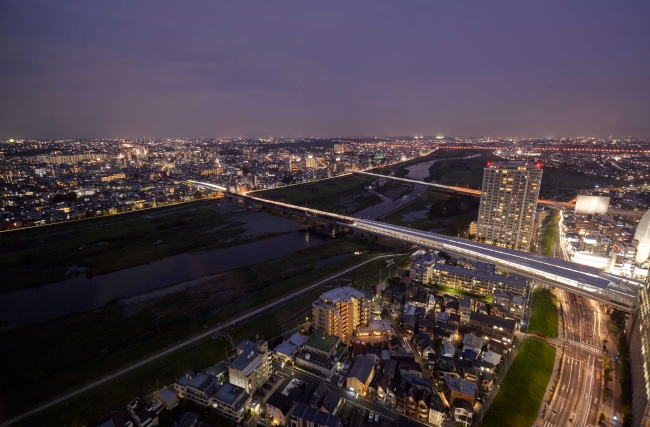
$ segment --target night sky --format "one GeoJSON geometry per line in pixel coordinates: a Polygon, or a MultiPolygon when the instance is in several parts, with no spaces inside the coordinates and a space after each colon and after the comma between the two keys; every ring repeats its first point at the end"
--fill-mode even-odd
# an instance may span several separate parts
{"type": "Polygon", "coordinates": [[[302,0],[226,1],[5,1],[0,1],[0,138],[113,137],[364,136],[381,135],[556,136],[592,136],[623,135],[650,136],[650,1],[459,1],[455,0],[331,1],[302,0]]]}

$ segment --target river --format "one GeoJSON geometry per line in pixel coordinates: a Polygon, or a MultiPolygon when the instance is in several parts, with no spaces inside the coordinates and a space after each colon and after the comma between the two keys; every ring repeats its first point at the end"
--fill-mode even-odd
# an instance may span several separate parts
{"type": "MultiPolygon", "coordinates": [[[[419,197],[431,187],[428,186],[415,184],[413,191],[393,201],[393,200],[379,193],[370,190],[382,199],[382,202],[364,209],[353,214],[354,218],[362,218],[375,220],[380,218],[407,205],[419,197]]],[[[410,172],[405,178],[417,181],[422,181],[429,176],[429,167],[438,161],[445,160],[452,160],[479,157],[480,153],[475,155],[460,158],[436,159],[418,163],[405,168],[410,172]]],[[[378,181],[382,186],[386,179],[379,179],[378,181]]]]}
{"type": "Polygon", "coordinates": [[[246,244],[210,251],[180,254],[147,264],[103,275],[95,276],[89,279],[82,275],[65,281],[48,284],[37,288],[24,289],[0,294],[0,320],[11,324],[20,323],[34,323],[102,307],[111,300],[119,299],[165,287],[181,282],[223,271],[244,267],[284,256],[302,249],[312,247],[324,242],[329,238],[313,231],[306,230],[288,233],[246,244]]]}

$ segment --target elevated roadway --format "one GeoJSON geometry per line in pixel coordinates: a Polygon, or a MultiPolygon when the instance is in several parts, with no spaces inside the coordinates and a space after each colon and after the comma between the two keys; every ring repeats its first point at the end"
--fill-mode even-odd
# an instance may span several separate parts
{"type": "MultiPolygon", "coordinates": [[[[526,252],[513,250],[467,240],[375,221],[365,220],[246,195],[229,193],[220,187],[226,197],[241,201],[250,206],[276,210],[292,215],[304,217],[309,221],[333,225],[336,230],[347,229],[362,234],[385,237],[422,247],[445,252],[468,260],[485,262],[495,264],[500,270],[543,283],[598,301],[628,312],[632,311],[636,304],[642,283],[614,275],[605,273],[599,269],[582,265],[569,261],[526,252]]],[[[202,184],[217,187],[213,184],[193,182],[195,184],[202,184]]]]}

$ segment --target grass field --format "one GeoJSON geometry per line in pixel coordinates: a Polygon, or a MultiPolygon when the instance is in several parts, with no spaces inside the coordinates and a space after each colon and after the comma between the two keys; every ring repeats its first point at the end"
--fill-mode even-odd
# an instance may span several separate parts
{"type": "Polygon", "coordinates": [[[158,260],[180,253],[199,248],[215,247],[230,243],[244,231],[243,224],[234,220],[228,215],[207,208],[216,204],[216,200],[206,204],[169,211],[169,215],[158,215],[151,217],[143,217],[143,213],[116,216],[34,229],[21,230],[0,235],[0,271],[4,272],[0,291],[6,291],[65,280],[67,268],[72,266],[85,267],[87,276],[105,274],[158,260]],[[217,233],[206,233],[218,226],[226,226],[217,233]]]}
{"type": "Polygon", "coordinates": [[[429,191],[427,191],[411,203],[404,207],[382,218],[382,221],[392,224],[402,226],[409,226],[412,228],[423,230],[427,230],[440,225],[440,220],[438,219],[424,218],[409,220],[402,218],[414,212],[418,212],[428,210],[431,204],[440,201],[445,201],[451,196],[446,194],[429,191]]]}
{"type": "MultiPolygon", "coordinates": [[[[313,269],[314,261],[339,254],[364,251],[376,246],[362,240],[340,239],[301,251],[282,258],[226,273],[207,282],[184,291],[142,303],[125,305],[119,304],[103,309],[1,333],[0,341],[6,344],[0,349],[0,375],[3,379],[0,388],[3,406],[0,410],[0,418],[6,419],[115,370],[204,330],[203,325],[213,326],[231,316],[235,316],[320,280],[335,272],[352,266],[375,254],[369,253],[313,269]]],[[[185,369],[206,364],[187,362],[205,358],[202,353],[197,356],[179,354],[177,363],[174,355],[165,364],[175,376],[181,374],[179,366],[185,369]]],[[[138,375],[141,386],[121,390],[129,397],[146,392],[143,386],[151,387],[150,379],[138,375]]],[[[255,329],[265,335],[274,333],[274,323],[255,323],[255,329]]],[[[113,409],[120,405],[110,391],[108,398],[111,402],[102,407],[113,409]]],[[[369,268],[377,270],[382,264],[372,263],[364,267],[358,274],[363,274],[369,268]]],[[[223,344],[208,362],[223,355],[223,344]]],[[[213,347],[211,342],[199,345],[208,353],[213,347]]],[[[281,313],[286,317],[294,312],[283,307],[281,313]]],[[[87,415],[79,415],[79,423],[88,420],[87,415]]],[[[350,273],[348,278],[355,279],[355,275],[350,273]]]]}
{"type": "Polygon", "coordinates": [[[393,200],[395,200],[411,192],[410,186],[403,184],[398,183],[391,181],[386,181],[384,184],[375,188],[375,191],[393,200]]]}
{"type": "Polygon", "coordinates": [[[446,219],[440,218],[434,218],[429,215],[418,215],[419,219],[412,216],[418,212],[428,211],[430,205],[440,202],[445,202],[453,196],[447,194],[431,191],[427,191],[411,203],[396,211],[382,218],[381,221],[396,225],[408,227],[421,230],[428,230],[441,227],[440,233],[455,236],[465,233],[470,222],[476,220],[478,214],[478,210],[472,210],[446,219]]]}
{"type": "Polygon", "coordinates": [[[485,427],[509,427],[532,426],[538,414],[553,368],[556,349],[541,339],[533,338],[527,338],[522,341],[516,357],[503,382],[497,395],[488,410],[481,425],[485,427]]]}
{"type": "Polygon", "coordinates": [[[350,214],[381,202],[381,199],[363,188],[373,183],[375,179],[349,175],[316,182],[284,187],[252,193],[253,196],[286,203],[343,214],[350,214]]]}
{"type": "Polygon", "coordinates": [[[575,197],[579,190],[592,189],[597,185],[604,187],[609,184],[615,182],[615,180],[599,176],[585,174],[573,171],[559,169],[548,167],[544,167],[543,171],[542,184],[540,188],[540,197],[546,199],[554,197],[561,201],[567,201],[575,197]]]}
{"type": "MultiPolygon", "coordinates": [[[[503,159],[488,151],[483,151],[479,157],[468,159],[449,160],[435,163],[429,168],[429,178],[424,180],[430,182],[435,180],[438,184],[465,187],[477,189],[482,185],[483,174],[483,170],[488,161],[498,161],[503,159]]],[[[463,153],[463,157],[478,153],[472,152],[470,153],[463,153]]]]}
{"type": "Polygon", "coordinates": [[[553,258],[555,250],[557,234],[557,227],[558,217],[554,210],[552,214],[548,219],[547,225],[541,237],[540,248],[540,254],[553,258]]]}
{"type": "Polygon", "coordinates": [[[533,295],[531,311],[529,324],[527,329],[529,333],[535,333],[550,337],[558,337],[558,331],[557,298],[547,289],[536,289],[533,295]]]}

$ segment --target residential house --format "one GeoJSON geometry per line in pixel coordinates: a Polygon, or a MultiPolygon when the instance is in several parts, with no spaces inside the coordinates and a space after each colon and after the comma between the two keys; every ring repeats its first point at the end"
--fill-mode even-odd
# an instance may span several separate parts
{"type": "Polygon", "coordinates": [[[354,362],[346,378],[346,388],[352,390],[360,395],[365,396],[374,374],[374,360],[365,356],[356,356],[354,362]]]}
{"type": "Polygon", "coordinates": [[[453,405],[456,400],[464,400],[472,406],[476,400],[478,393],[478,385],[472,382],[460,378],[456,378],[449,376],[445,376],[442,389],[445,397],[449,405],[453,405]]]}
{"type": "Polygon", "coordinates": [[[277,426],[288,427],[291,412],[294,406],[294,402],[288,397],[278,391],[276,391],[270,396],[266,402],[266,417],[268,420],[270,426],[277,426]]]}
{"type": "Polygon", "coordinates": [[[502,319],[495,317],[473,312],[470,316],[469,328],[477,331],[482,336],[490,338],[494,338],[508,343],[512,342],[517,324],[514,321],[502,319]]]}
{"type": "Polygon", "coordinates": [[[429,405],[429,414],[428,423],[438,427],[442,425],[442,424],[446,418],[446,409],[442,400],[438,394],[432,394],[429,405]]]}
{"type": "Polygon", "coordinates": [[[293,409],[291,413],[290,424],[291,427],[341,427],[341,423],[338,417],[316,409],[309,406],[303,403],[298,402],[293,409]]]}
{"type": "Polygon", "coordinates": [[[155,400],[148,404],[142,397],[137,397],[127,404],[126,408],[131,419],[136,426],[141,427],[153,427],[158,425],[158,414],[162,411],[163,407],[162,403],[158,400],[155,400]]]}

